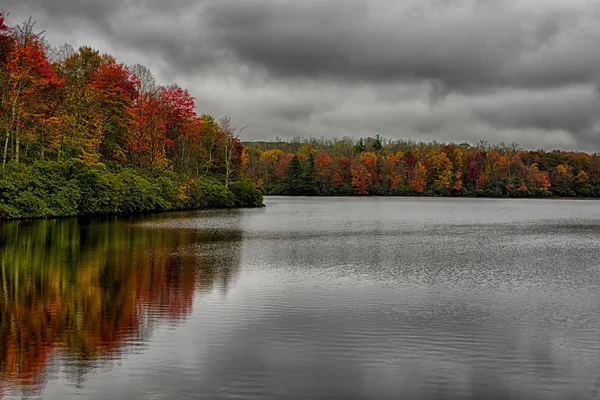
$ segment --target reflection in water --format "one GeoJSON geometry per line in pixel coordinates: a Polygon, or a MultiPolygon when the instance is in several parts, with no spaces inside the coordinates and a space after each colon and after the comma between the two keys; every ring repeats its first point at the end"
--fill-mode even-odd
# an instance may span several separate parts
{"type": "Polygon", "coordinates": [[[76,220],[21,221],[0,225],[0,395],[21,392],[28,396],[41,392],[52,357],[59,357],[68,365],[67,374],[74,383],[81,382],[87,373],[105,360],[117,359],[124,346],[140,346],[147,340],[157,323],[177,324],[190,314],[195,291],[212,288],[216,284],[224,289],[239,267],[239,242],[242,236],[241,231],[233,229],[210,230],[168,225],[168,214],[128,220],[112,218],[82,221],[76,220]],[[212,251],[210,243],[219,241],[219,251],[212,251]]]}
{"type": "Polygon", "coordinates": [[[184,213],[129,219],[50,221],[13,223],[0,226],[0,388],[7,397],[22,393],[46,399],[233,399],[461,399],[559,400],[592,398],[593,390],[600,390],[600,267],[600,209],[594,201],[376,198],[270,198],[265,209],[184,213]]]}

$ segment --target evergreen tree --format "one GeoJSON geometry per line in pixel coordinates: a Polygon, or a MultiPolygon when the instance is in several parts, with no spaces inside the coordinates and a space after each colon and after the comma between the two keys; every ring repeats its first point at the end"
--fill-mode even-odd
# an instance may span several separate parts
{"type": "Polygon", "coordinates": [[[353,147],[354,152],[357,153],[361,153],[365,151],[366,147],[365,148],[365,143],[363,138],[360,138],[353,147]]]}
{"type": "Polygon", "coordinates": [[[302,185],[302,166],[299,160],[297,155],[294,155],[286,169],[285,175],[282,182],[282,188],[284,194],[293,195],[300,195],[305,194],[302,185]]]}
{"type": "Polygon", "coordinates": [[[316,169],[314,154],[310,153],[307,160],[303,173],[302,178],[302,185],[304,194],[310,196],[319,194],[319,189],[316,181],[317,167],[316,169]]]}
{"type": "Polygon", "coordinates": [[[378,133],[375,138],[376,139],[372,139],[372,148],[374,151],[378,151],[383,149],[383,146],[380,135],[378,133]]]}

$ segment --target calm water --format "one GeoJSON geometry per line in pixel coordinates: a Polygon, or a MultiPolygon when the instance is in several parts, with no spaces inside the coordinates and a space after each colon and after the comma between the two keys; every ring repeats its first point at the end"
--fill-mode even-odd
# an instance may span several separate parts
{"type": "Polygon", "coordinates": [[[267,198],[265,209],[164,214],[151,217],[22,222],[0,225],[0,398],[95,399],[490,399],[600,399],[600,236],[600,201],[569,201],[378,198],[267,198]]]}

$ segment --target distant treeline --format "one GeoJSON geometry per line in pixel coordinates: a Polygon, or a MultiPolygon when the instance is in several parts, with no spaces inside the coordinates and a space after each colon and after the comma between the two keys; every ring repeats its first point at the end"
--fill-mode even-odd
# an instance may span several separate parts
{"type": "Polygon", "coordinates": [[[517,143],[493,145],[483,141],[475,145],[431,142],[427,143],[399,140],[385,140],[377,136],[355,140],[350,138],[334,139],[296,139],[289,141],[244,143],[247,156],[246,174],[265,189],[268,194],[297,195],[403,195],[513,197],[583,196],[587,197],[600,196],[600,155],[580,152],[555,151],[528,151],[520,149],[517,143]]]}
{"type": "Polygon", "coordinates": [[[5,26],[5,15],[0,12],[0,219],[111,213],[127,213],[211,207],[257,206],[262,204],[262,190],[243,176],[245,159],[243,146],[237,137],[239,133],[226,116],[217,121],[211,115],[196,115],[194,97],[175,84],[167,86],[158,85],[150,71],[140,64],[129,66],[117,62],[115,58],[88,47],[73,48],[67,44],[56,49],[47,43],[43,35],[35,32],[35,22],[29,20],[13,27],[5,26]]]}

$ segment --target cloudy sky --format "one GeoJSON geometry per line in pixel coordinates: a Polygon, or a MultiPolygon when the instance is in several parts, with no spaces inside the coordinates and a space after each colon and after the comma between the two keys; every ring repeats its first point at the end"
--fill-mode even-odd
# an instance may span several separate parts
{"type": "Polygon", "coordinates": [[[3,0],[0,8],[9,13],[10,25],[32,16],[54,46],[67,42],[76,47],[86,43],[129,64],[140,62],[150,68],[161,84],[176,82],[196,96],[199,112],[220,116],[227,113],[237,125],[252,124],[243,134],[244,139],[264,140],[300,136],[357,137],[378,134],[388,138],[410,138],[414,140],[516,142],[527,148],[555,148],[600,151],[600,0],[154,0],[3,0]]]}

